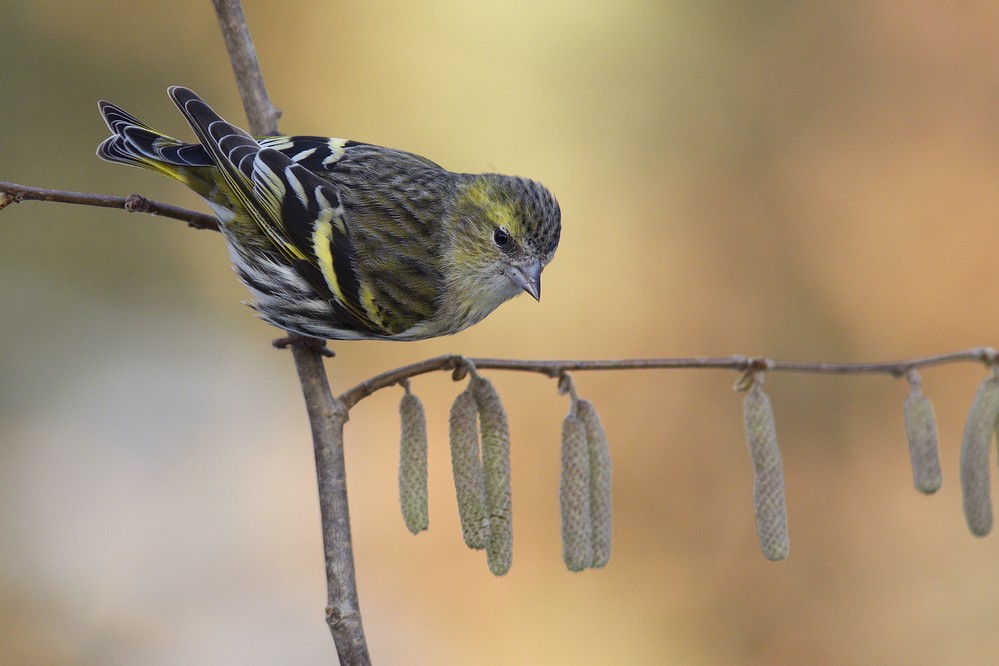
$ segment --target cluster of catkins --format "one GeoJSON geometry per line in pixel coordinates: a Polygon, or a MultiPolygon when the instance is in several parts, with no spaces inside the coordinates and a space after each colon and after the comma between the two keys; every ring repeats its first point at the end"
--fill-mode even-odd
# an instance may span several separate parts
{"type": "MultiPolygon", "coordinates": [[[[490,570],[498,576],[508,572],[512,557],[512,539],[509,430],[504,408],[492,384],[472,368],[468,384],[452,404],[450,419],[451,460],[463,536],[468,548],[485,549],[490,570]]],[[[571,407],[563,422],[559,495],[564,565],[572,571],[603,567],[609,560],[611,548],[611,460],[605,432],[591,402],[579,398],[568,375],[560,376],[559,392],[570,395],[571,407]]],[[[763,388],[763,371],[754,369],[741,376],[735,387],[744,392],[743,420],[754,472],[753,501],[761,552],[770,560],[783,560],[789,552],[783,469],[771,403],[763,388]]],[[[982,537],[990,532],[993,520],[989,486],[989,448],[993,432],[999,432],[999,365],[993,365],[974,396],[965,426],[960,455],[960,475],[966,521],[972,533],[982,537]]],[[[402,427],[399,483],[402,512],[407,526],[413,534],[428,528],[426,419],[421,402],[411,391],[407,380],[400,408],[402,427]]],[[[906,374],[911,388],[903,407],[915,488],[928,494],[938,491],[942,482],[934,414],[930,400],[923,394],[919,373],[913,369],[906,374]]]]}
{"type": "MultiPolygon", "coordinates": [[[[758,536],[763,554],[770,560],[780,560],[787,556],[789,548],[781,456],[778,448],[772,406],[762,387],[762,372],[749,372],[735,387],[746,392],[744,403],[744,424],[754,469],[754,504],[758,536]]],[[[960,478],[965,518],[971,532],[977,536],[984,536],[990,532],[993,520],[989,486],[989,449],[994,431],[999,437],[999,366],[992,365],[990,373],[980,384],[973,399],[965,425],[960,452],[960,478]]],[[[918,372],[913,369],[906,374],[911,389],[903,405],[914,485],[921,493],[932,494],[943,485],[938,449],[937,430],[932,405],[922,391],[922,383],[918,372]]]]}
{"type": "MultiPolygon", "coordinates": [[[[451,409],[449,425],[452,468],[463,538],[468,548],[485,550],[490,571],[498,576],[508,572],[512,559],[512,531],[509,429],[505,411],[493,384],[472,369],[466,388],[456,398],[451,409]]],[[[611,546],[611,461],[605,433],[592,404],[577,397],[565,376],[559,385],[562,391],[571,393],[571,408],[563,423],[559,501],[562,526],[563,560],[570,571],[602,567],[609,561],[611,546]]],[[[407,528],[415,534],[428,528],[426,416],[421,401],[411,392],[408,382],[402,382],[405,392],[400,403],[401,435],[399,479],[400,504],[407,528]]]]}

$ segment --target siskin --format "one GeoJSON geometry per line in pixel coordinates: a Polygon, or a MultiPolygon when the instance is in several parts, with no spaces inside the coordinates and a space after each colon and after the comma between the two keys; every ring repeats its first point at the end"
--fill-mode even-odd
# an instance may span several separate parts
{"type": "Polygon", "coordinates": [[[550,191],[533,180],[502,175],[453,173],[418,155],[354,141],[308,136],[253,137],[224,120],[193,91],[175,85],[167,91],[195,132],[200,143],[187,144],[153,130],[113,104],[101,100],[98,106],[112,134],[97,150],[104,160],[148,168],[176,179],[207,200],[219,220],[235,270],[256,300],[250,303],[266,321],[285,330],[320,339],[417,340],[456,333],[476,323],[522,290],[539,300],[541,271],[552,259],[560,238],[560,208],[550,191]]]}

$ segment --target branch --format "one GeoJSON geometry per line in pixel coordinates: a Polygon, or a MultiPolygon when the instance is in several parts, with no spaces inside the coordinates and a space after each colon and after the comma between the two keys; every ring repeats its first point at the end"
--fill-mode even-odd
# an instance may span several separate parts
{"type": "Polygon", "coordinates": [[[212,0],[222,35],[225,43],[252,134],[259,135],[272,135],[277,133],[277,123],[282,113],[272,102],[267,92],[247,23],[239,0],[212,0]]]}
{"type": "Polygon", "coordinates": [[[347,496],[343,440],[344,425],[347,420],[347,410],[340,401],[333,399],[323,365],[322,354],[299,344],[293,350],[312,430],[323,535],[325,567],[328,587],[327,622],[342,664],[370,664],[367,650],[357,594],[347,496]]]}
{"type": "Polygon", "coordinates": [[[219,230],[216,218],[210,215],[160,202],[153,201],[135,193],[126,197],[39,188],[4,181],[0,181],[0,209],[12,203],[20,203],[24,201],[47,201],[110,208],[122,209],[131,212],[141,212],[180,220],[197,229],[219,230]]]}
{"type": "Polygon", "coordinates": [[[601,360],[532,360],[469,358],[458,355],[444,355],[393,369],[365,380],[341,394],[338,399],[348,410],[365,398],[380,390],[397,384],[412,377],[436,371],[454,371],[458,380],[464,375],[464,366],[471,365],[478,369],[506,370],[539,373],[555,379],[567,372],[652,369],[727,369],[743,372],[750,370],[775,371],[817,374],[888,374],[894,377],[903,377],[912,369],[959,362],[978,362],[988,365],[999,363],[999,352],[987,346],[944,354],[889,362],[837,364],[777,360],[739,356],[720,357],[601,360]]]}
{"type": "MultiPolygon", "coordinates": [[[[358,602],[348,506],[343,448],[343,428],[347,418],[347,409],[332,397],[319,349],[307,344],[292,344],[292,350],[313,433],[328,589],[327,620],[341,664],[370,664],[358,602]]],[[[212,0],[252,131],[255,135],[276,133],[279,113],[268,96],[245,18],[238,0],[212,0]]]]}

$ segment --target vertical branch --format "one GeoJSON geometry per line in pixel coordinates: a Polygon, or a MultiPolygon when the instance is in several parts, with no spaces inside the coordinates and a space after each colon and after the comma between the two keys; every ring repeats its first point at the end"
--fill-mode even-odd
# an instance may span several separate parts
{"type": "Polygon", "coordinates": [[[294,345],[292,348],[306,403],[313,436],[322,523],[325,565],[328,589],[327,620],[342,664],[370,664],[367,650],[357,596],[348,505],[343,444],[344,425],[347,419],[346,405],[332,397],[320,353],[303,345],[294,345]]]}
{"type": "MultiPolygon", "coordinates": [[[[292,351],[312,429],[321,515],[328,592],[327,619],[341,663],[363,665],[370,664],[358,603],[350,527],[343,446],[343,431],[347,416],[347,405],[332,396],[320,351],[310,345],[291,344],[292,351]]],[[[269,99],[239,0],[212,0],[216,12],[252,132],[256,134],[276,133],[279,113],[269,99]]]]}
{"type": "Polygon", "coordinates": [[[240,0],[212,0],[222,35],[225,43],[252,135],[277,134],[277,125],[281,112],[272,102],[268,95],[240,0]]]}

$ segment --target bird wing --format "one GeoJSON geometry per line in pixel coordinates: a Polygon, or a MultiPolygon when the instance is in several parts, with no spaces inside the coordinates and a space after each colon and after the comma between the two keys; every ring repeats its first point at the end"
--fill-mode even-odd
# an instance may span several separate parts
{"type": "MultiPolygon", "coordinates": [[[[320,177],[293,159],[311,147],[303,147],[291,156],[273,146],[280,146],[291,153],[288,137],[276,137],[259,142],[243,130],[225,121],[195,93],[176,85],[168,91],[216,165],[236,208],[245,211],[273,248],[298,270],[318,291],[331,297],[364,329],[377,330],[361,303],[359,279],[353,265],[354,250],[337,186],[320,177]]],[[[328,147],[337,140],[323,139],[328,147]]]]}

